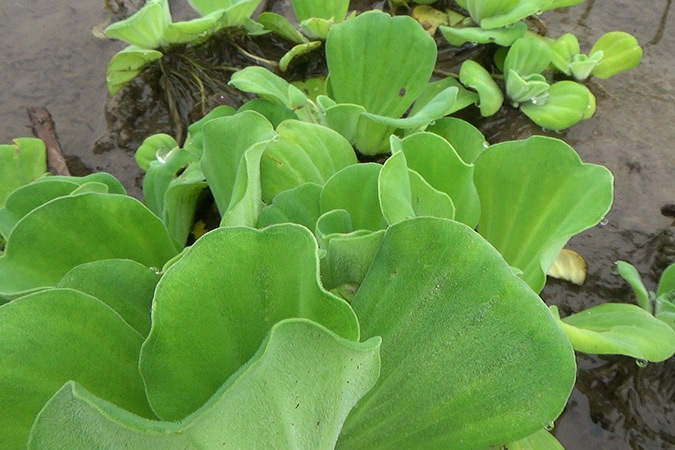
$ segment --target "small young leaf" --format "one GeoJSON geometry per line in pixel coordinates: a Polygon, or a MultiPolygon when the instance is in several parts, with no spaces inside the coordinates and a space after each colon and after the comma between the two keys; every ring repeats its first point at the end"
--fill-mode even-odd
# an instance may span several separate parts
{"type": "Polygon", "coordinates": [[[137,77],[142,71],[145,66],[153,61],[160,59],[163,55],[161,51],[146,49],[133,45],[131,45],[114,55],[108,64],[106,78],[106,83],[110,96],[116,93],[130,81],[137,77]]]}
{"type": "Polygon", "coordinates": [[[646,311],[651,312],[652,307],[649,293],[645,287],[638,271],[633,265],[623,261],[617,261],[616,264],[619,273],[624,280],[629,283],[636,297],[638,305],[646,311]]]}
{"type": "Polygon", "coordinates": [[[296,44],[308,43],[308,41],[302,33],[301,33],[282,15],[270,12],[262,12],[258,18],[258,23],[262,24],[266,29],[275,33],[296,44]]]}
{"type": "Polygon", "coordinates": [[[479,105],[481,116],[488,117],[496,113],[501,107],[504,99],[502,91],[487,71],[479,64],[471,60],[466,60],[462,65],[460,71],[460,80],[463,84],[476,90],[479,95],[479,105]]]}
{"type": "Polygon", "coordinates": [[[520,104],[520,110],[535,123],[541,127],[553,130],[562,130],[570,127],[581,120],[588,119],[594,114],[596,105],[594,96],[586,86],[573,81],[566,80],[555,83],[547,90],[542,99],[535,98],[528,102],[520,104]]]}
{"type": "Polygon", "coordinates": [[[605,34],[598,40],[589,53],[591,55],[599,51],[603,52],[603,58],[595,67],[591,73],[598,78],[604,79],[626,70],[636,67],[640,63],[643,51],[635,37],[627,33],[615,31],[605,34]]]}

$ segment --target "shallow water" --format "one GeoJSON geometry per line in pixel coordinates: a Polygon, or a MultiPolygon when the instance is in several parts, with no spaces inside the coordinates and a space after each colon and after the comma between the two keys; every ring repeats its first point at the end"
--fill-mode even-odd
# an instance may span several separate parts
{"type": "MultiPolygon", "coordinates": [[[[598,2],[589,0],[584,4],[542,16],[554,36],[573,31],[587,51],[604,32],[625,30],[636,36],[646,51],[640,67],[606,80],[596,80],[589,86],[599,99],[596,117],[578,124],[561,137],[578,149],[584,161],[607,166],[615,175],[615,203],[604,224],[575,237],[568,246],[586,258],[589,269],[588,282],[581,288],[553,280],[541,295],[551,304],[560,304],[563,315],[607,301],[621,302],[632,301],[631,291],[612,267],[618,258],[634,263],[643,274],[648,288],[653,290],[664,266],[675,261],[675,232],[673,218],[662,215],[662,206],[675,203],[675,73],[671,59],[675,51],[675,13],[667,14],[671,0],[598,2]]],[[[140,175],[131,152],[112,147],[109,151],[94,152],[95,143],[106,133],[105,105],[106,101],[105,70],[110,57],[125,45],[93,36],[92,28],[110,19],[103,0],[82,2],[60,0],[4,1],[0,8],[0,29],[4,30],[0,61],[0,143],[31,134],[25,108],[45,105],[53,115],[62,147],[74,174],[105,170],[120,178],[132,195],[140,195],[140,175]]],[[[556,424],[555,433],[568,450],[619,449],[662,449],[675,447],[675,360],[640,368],[628,357],[579,357],[579,380],[566,411],[556,424]]],[[[508,114],[508,129],[503,123],[486,131],[493,142],[541,132],[517,114],[508,114]]],[[[172,1],[175,17],[189,18],[189,9],[184,1],[172,1]]],[[[277,10],[283,2],[271,2],[277,10]]]]}

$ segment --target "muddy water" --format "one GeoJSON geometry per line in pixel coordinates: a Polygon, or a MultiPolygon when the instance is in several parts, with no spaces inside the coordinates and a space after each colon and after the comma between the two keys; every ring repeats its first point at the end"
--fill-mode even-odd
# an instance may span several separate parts
{"type": "MultiPolygon", "coordinates": [[[[660,213],[664,205],[675,203],[675,76],[671,57],[675,52],[675,12],[667,15],[671,0],[655,0],[648,2],[587,0],[584,4],[542,16],[554,36],[570,30],[578,36],[586,51],[606,31],[624,30],[636,35],[646,51],[641,66],[607,80],[597,80],[589,86],[598,98],[598,112],[593,119],[582,122],[561,137],[576,147],[585,161],[606,165],[615,175],[615,204],[605,223],[574,238],[569,245],[589,262],[588,282],[580,288],[553,280],[541,295],[551,304],[559,304],[563,315],[607,301],[630,301],[632,295],[611,264],[618,259],[630,261],[644,274],[647,287],[652,290],[663,267],[675,261],[675,231],[672,218],[660,213]]],[[[30,135],[25,109],[31,106],[47,106],[56,121],[59,138],[75,175],[104,170],[120,178],[132,195],[140,195],[140,174],[130,152],[115,148],[94,153],[95,143],[106,133],[105,102],[105,67],[111,56],[123,47],[121,43],[95,38],[91,28],[108,21],[110,14],[104,9],[104,0],[81,2],[61,0],[3,0],[0,6],[0,27],[3,31],[3,44],[0,49],[0,142],[9,142],[12,138],[30,135]]],[[[568,408],[557,423],[554,432],[568,450],[675,448],[675,359],[641,368],[628,358],[579,356],[579,379],[568,408]]],[[[541,132],[517,115],[508,114],[502,124],[485,130],[494,142],[541,132]]],[[[171,1],[175,16],[183,20],[191,14],[185,1],[171,1]]],[[[279,12],[283,1],[269,2],[279,12]]]]}
{"type": "MultiPolygon", "coordinates": [[[[662,207],[675,203],[675,75],[672,59],[675,48],[675,12],[669,11],[671,0],[644,2],[622,1],[604,2],[590,0],[563,12],[548,14],[550,30],[557,35],[568,30],[578,35],[582,48],[588,49],[605,31],[624,30],[636,36],[644,49],[643,62],[639,67],[606,80],[597,80],[589,86],[598,98],[598,111],[593,119],[578,124],[563,137],[578,150],[584,161],[601,164],[609,168],[615,176],[615,202],[605,224],[574,238],[569,245],[585,257],[589,268],[589,278],[584,286],[576,288],[560,283],[550,283],[542,296],[550,303],[561,304],[564,314],[604,302],[625,302],[633,300],[632,293],[616,273],[612,263],[620,259],[634,263],[643,276],[648,289],[654,290],[660,274],[666,265],[675,262],[675,230],[673,218],[662,215],[662,207]]],[[[675,449],[675,358],[640,369],[630,358],[611,357],[581,357],[579,378],[568,408],[556,425],[556,435],[567,449],[675,449]]]]}

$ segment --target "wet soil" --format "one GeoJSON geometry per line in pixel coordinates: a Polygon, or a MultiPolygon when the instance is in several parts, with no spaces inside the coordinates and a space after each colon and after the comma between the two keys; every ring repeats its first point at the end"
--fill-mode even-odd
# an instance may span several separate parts
{"type": "MultiPolygon", "coordinates": [[[[643,63],[637,68],[606,80],[594,80],[588,85],[598,98],[597,115],[559,136],[575,147],[585,162],[606,165],[615,175],[615,203],[604,223],[572,239],[568,247],[580,253],[587,261],[589,273],[586,285],[578,287],[551,279],[541,296],[550,304],[559,304],[563,316],[603,302],[633,302],[631,291],[616,272],[613,263],[618,259],[632,262],[642,274],[648,289],[655,289],[661,270],[675,261],[675,78],[671,57],[675,52],[675,12],[669,11],[672,0],[599,2],[588,0],[583,4],[542,16],[554,37],[566,32],[576,33],[585,51],[605,32],[622,29],[636,35],[644,49],[643,63]]],[[[3,1],[0,27],[4,32],[0,60],[0,143],[31,134],[25,109],[32,106],[46,106],[53,115],[61,143],[73,173],[79,176],[93,171],[108,171],[120,179],[132,195],[140,196],[141,174],[133,159],[133,148],[147,133],[172,130],[165,106],[150,104],[157,96],[141,87],[135,93],[138,122],[124,122],[117,114],[114,100],[106,105],[105,71],[109,59],[125,44],[95,37],[92,32],[114,15],[104,7],[105,1],[74,2],[63,0],[3,1]],[[107,133],[109,120],[113,133],[107,133]]],[[[567,408],[553,431],[567,450],[675,448],[675,359],[641,368],[630,358],[579,355],[578,381],[567,408]]],[[[518,113],[507,109],[483,129],[491,143],[543,133],[518,113]]],[[[186,1],[170,1],[176,20],[192,17],[186,1]]],[[[269,2],[274,12],[288,11],[283,0],[269,2]]],[[[142,1],[126,2],[132,9],[142,1]]]]}

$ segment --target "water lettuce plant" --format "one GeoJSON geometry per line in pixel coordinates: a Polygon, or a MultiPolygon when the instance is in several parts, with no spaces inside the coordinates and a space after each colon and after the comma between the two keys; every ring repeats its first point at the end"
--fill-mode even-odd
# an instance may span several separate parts
{"type": "Polygon", "coordinates": [[[245,25],[261,0],[189,0],[190,4],[202,17],[183,22],[172,22],[168,0],[148,0],[142,8],[129,18],[112,24],[105,29],[105,35],[131,44],[115,55],[109,64],[106,81],[110,95],[114,94],[126,84],[140,74],[146,65],[161,58],[170,46],[177,44],[197,43],[205,40],[222,28],[245,25]]]}
{"type": "MultiPolygon", "coordinates": [[[[595,98],[589,90],[577,81],[585,80],[591,75],[601,78],[606,78],[636,66],[641,59],[642,50],[633,36],[624,32],[611,32],[602,36],[587,55],[581,53],[577,37],[567,32],[557,40],[528,31],[528,26],[522,19],[546,10],[574,5],[582,1],[542,1],[495,2],[489,1],[457,1],[468,13],[469,17],[456,16],[453,22],[439,27],[446,39],[453,45],[459,46],[469,42],[475,44],[496,44],[503,47],[495,53],[495,65],[503,72],[504,90],[514,107],[518,107],[536,124],[548,129],[561,130],[569,127],[581,120],[590,118],[595,113],[595,98]],[[555,80],[556,71],[574,80],[555,80]]],[[[472,60],[466,60],[462,66],[459,78],[463,84],[479,92],[481,115],[488,116],[494,114],[502,104],[503,98],[500,87],[487,70],[472,60]]]]}
{"type": "MultiPolygon", "coordinates": [[[[505,98],[491,73],[474,61],[465,61],[458,75],[432,81],[437,53],[435,41],[411,17],[369,12],[347,19],[348,1],[310,2],[292,2],[303,33],[275,15],[261,15],[260,24],[296,43],[285,63],[325,41],[328,78],[293,84],[262,67],[248,67],[232,75],[231,85],[259,96],[238,109],[222,105],[188,127],[185,141],[163,134],[147,137],[135,155],[144,172],[144,203],[130,197],[113,176],[59,177],[45,175],[44,144],[31,138],[0,147],[0,336],[0,405],[0,433],[7,448],[340,448],[562,448],[548,431],[566,404],[575,380],[574,352],[624,355],[640,360],[660,362],[675,354],[673,320],[674,264],[665,271],[656,294],[647,292],[633,267],[620,263],[619,270],[635,289],[639,305],[603,304],[563,318],[538,297],[550,268],[572,236],[599,223],[612,206],[613,176],[605,167],[586,163],[562,140],[541,136],[489,145],[480,131],[465,121],[445,116],[479,100],[483,116],[495,114],[505,98]],[[205,235],[193,227],[210,200],[219,219],[205,235]]],[[[575,76],[588,72],[602,77],[639,60],[636,43],[623,34],[600,39],[586,61],[568,36],[554,42],[528,34],[521,19],[544,10],[579,3],[575,0],[463,1],[457,3],[470,13],[448,39],[474,37],[508,47],[501,61],[506,97],[540,125],[558,130],[592,114],[595,99],[587,88],[571,80],[552,81],[550,66],[575,76]]],[[[197,43],[224,26],[241,25],[260,31],[249,19],[259,1],[191,1],[203,18],[172,24],[166,0],[150,0],[137,14],[107,30],[132,44],[114,87],[131,79],[147,61],[176,43],[197,43]]]]}

